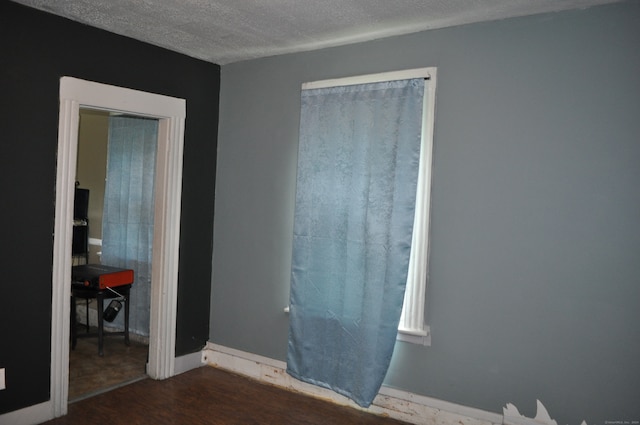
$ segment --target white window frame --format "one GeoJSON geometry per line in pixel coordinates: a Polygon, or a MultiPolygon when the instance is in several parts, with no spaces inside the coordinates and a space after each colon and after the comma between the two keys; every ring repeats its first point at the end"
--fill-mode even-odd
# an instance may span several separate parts
{"type": "Polygon", "coordinates": [[[433,67],[421,68],[310,82],[304,83],[302,89],[313,89],[419,78],[425,79],[420,157],[414,225],[408,275],[403,306],[398,332],[398,340],[427,346],[431,345],[431,338],[430,329],[425,322],[426,291],[428,276],[429,242],[430,207],[432,159],[435,115],[435,99],[437,68],[433,67]]]}
{"type": "Polygon", "coordinates": [[[398,330],[398,340],[424,345],[431,345],[430,327],[425,323],[426,290],[428,279],[430,208],[433,146],[435,115],[435,97],[437,69],[433,68],[427,68],[429,75],[425,80],[424,102],[419,172],[417,188],[413,235],[408,274],[402,313],[398,330]]]}

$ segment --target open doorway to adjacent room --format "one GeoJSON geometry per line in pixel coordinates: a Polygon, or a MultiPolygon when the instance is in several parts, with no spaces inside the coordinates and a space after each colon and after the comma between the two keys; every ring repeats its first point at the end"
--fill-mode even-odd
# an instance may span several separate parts
{"type": "Polygon", "coordinates": [[[77,338],[71,349],[69,357],[69,403],[145,378],[149,344],[150,280],[152,238],[143,237],[152,233],[153,219],[152,212],[158,120],[94,109],[80,108],[74,206],[73,265],[93,264],[130,268],[134,270],[135,282],[130,291],[130,304],[129,343],[125,344],[123,335],[111,335],[125,331],[122,312],[104,324],[108,336],[104,338],[103,355],[99,355],[97,334],[98,316],[97,298],[76,300],[75,322],[77,338]],[[109,251],[103,258],[103,237],[105,233],[112,241],[104,247],[109,251]],[[135,234],[132,240],[116,240],[120,235],[135,234]],[[114,234],[114,225],[123,230],[114,234]],[[112,223],[104,233],[105,223],[112,223]],[[105,214],[105,205],[110,206],[105,214]]]}
{"type": "MultiPolygon", "coordinates": [[[[109,115],[134,116],[157,121],[157,152],[155,159],[153,218],[153,238],[149,293],[148,354],[146,361],[146,374],[153,379],[165,379],[175,374],[175,346],[177,285],[182,177],[182,162],[186,102],[181,99],[87,81],[64,76],[60,82],[60,109],[57,164],[52,299],[51,370],[51,403],[54,417],[66,414],[70,397],[70,378],[71,272],[74,254],[72,249],[75,188],[77,179],[76,169],[78,158],[78,137],[80,125],[80,111],[88,110],[109,115]]],[[[92,238],[94,255],[98,252],[99,238],[92,238]]],[[[115,344],[124,346],[124,342],[114,337],[115,344]]],[[[111,338],[105,338],[105,358],[107,358],[107,341],[111,338]]],[[[97,261],[95,256],[88,261],[97,261]]]]}

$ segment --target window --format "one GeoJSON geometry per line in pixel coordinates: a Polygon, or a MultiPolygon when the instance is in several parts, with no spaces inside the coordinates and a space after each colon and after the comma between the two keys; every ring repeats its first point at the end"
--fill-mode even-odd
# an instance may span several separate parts
{"type": "Polygon", "coordinates": [[[425,345],[430,345],[430,331],[424,320],[428,271],[431,174],[435,108],[436,68],[422,68],[416,69],[368,75],[307,83],[303,85],[303,89],[311,89],[343,86],[419,78],[425,78],[419,173],[416,198],[416,210],[408,276],[402,313],[398,330],[398,340],[425,345]]]}

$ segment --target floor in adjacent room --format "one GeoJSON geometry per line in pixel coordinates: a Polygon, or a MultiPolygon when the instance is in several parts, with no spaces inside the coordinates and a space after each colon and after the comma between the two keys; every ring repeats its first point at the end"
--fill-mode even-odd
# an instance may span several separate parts
{"type": "MultiPolygon", "coordinates": [[[[78,338],[75,349],[70,349],[69,356],[69,404],[147,377],[146,372],[146,366],[148,354],[148,344],[136,341],[132,335],[129,347],[125,345],[123,336],[113,336],[104,337],[104,357],[99,357],[98,352],[98,337],[78,338]]],[[[79,333],[83,333],[83,325],[79,325],[79,333]]]]}

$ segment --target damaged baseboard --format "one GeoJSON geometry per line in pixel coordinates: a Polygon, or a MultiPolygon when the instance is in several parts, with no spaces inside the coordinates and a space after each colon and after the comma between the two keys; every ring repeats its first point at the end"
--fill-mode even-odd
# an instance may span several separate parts
{"type": "Polygon", "coordinates": [[[362,408],[349,399],[330,390],[302,382],[297,380],[286,373],[286,363],[276,360],[214,344],[208,343],[202,352],[202,363],[243,375],[258,381],[326,400],[342,405],[415,424],[498,425],[502,425],[503,415],[414,394],[382,386],[379,394],[369,408],[362,408]]]}
{"type": "MultiPolygon", "coordinates": [[[[286,373],[286,363],[276,360],[208,342],[202,352],[202,363],[224,369],[272,385],[371,413],[386,416],[418,425],[559,425],[551,417],[541,402],[537,399],[537,414],[535,418],[528,418],[520,414],[517,408],[510,402],[504,407],[502,414],[486,411],[383,386],[371,406],[365,409],[359,406],[349,399],[329,390],[299,381],[286,373]]],[[[587,425],[584,420],[580,425],[587,425]]]]}

